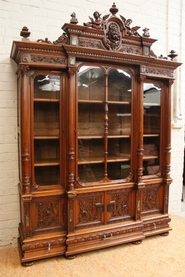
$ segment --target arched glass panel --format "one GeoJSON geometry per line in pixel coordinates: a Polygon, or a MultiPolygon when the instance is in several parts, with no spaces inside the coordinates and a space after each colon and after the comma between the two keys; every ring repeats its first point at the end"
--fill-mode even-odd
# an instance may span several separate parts
{"type": "Polygon", "coordinates": [[[78,85],[78,173],[80,181],[85,183],[103,181],[109,181],[119,179],[125,179],[130,173],[130,154],[131,114],[131,76],[126,71],[119,69],[110,69],[106,75],[100,67],[84,66],[79,70],[78,85]]]}
{"type": "Polygon", "coordinates": [[[102,180],[104,175],[104,74],[102,69],[98,67],[84,66],[80,68],[78,79],[78,174],[81,182],[94,182],[102,180]]]}
{"type": "Polygon", "coordinates": [[[159,171],[160,145],[160,136],[161,114],[161,88],[159,84],[155,83],[144,83],[144,88],[143,86],[144,94],[144,142],[143,165],[143,174],[146,175],[154,175],[158,173],[159,171]]]}
{"type": "Polygon", "coordinates": [[[110,69],[108,76],[108,175],[110,179],[123,179],[129,176],[130,170],[130,154],[131,148],[130,144],[131,124],[131,92],[132,94],[131,85],[131,76],[126,71],[119,69],[110,69]]]}

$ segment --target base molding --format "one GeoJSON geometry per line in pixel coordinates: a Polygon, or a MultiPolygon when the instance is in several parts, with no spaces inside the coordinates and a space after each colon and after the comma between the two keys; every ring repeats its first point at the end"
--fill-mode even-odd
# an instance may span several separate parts
{"type": "Polygon", "coordinates": [[[28,266],[36,260],[53,257],[57,256],[64,255],[66,250],[66,236],[63,234],[50,234],[50,237],[46,236],[43,238],[40,237],[24,238],[20,229],[19,228],[19,233],[20,235],[18,239],[18,245],[21,263],[26,266],[28,266]]]}
{"type": "Polygon", "coordinates": [[[86,252],[110,247],[124,244],[129,243],[139,244],[146,238],[150,236],[159,235],[164,235],[168,234],[171,229],[169,223],[171,220],[168,215],[162,215],[156,216],[143,218],[139,221],[133,221],[112,225],[97,227],[96,228],[79,230],[72,233],[67,234],[63,233],[55,233],[42,236],[37,236],[29,238],[24,238],[22,230],[20,224],[19,231],[20,236],[18,239],[18,244],[20,256],[21,263],[25,266],[29,266],[33,264],[36,260],[58,256],[64,256],[69,259],[75,258],[75,255],[86,252]]]}

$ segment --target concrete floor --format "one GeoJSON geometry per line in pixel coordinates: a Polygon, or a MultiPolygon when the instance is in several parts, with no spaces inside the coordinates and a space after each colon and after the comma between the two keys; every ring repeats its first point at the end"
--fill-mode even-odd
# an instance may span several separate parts
{"type": "Polygon", "coordinates": [[[56,257],[35,262],[34,266],[26,267],[21,266],[19,258],[18,250],[16,246],[11,246],[0,248],[0,277],[72,277],[185,277],[185,199],[182,203],[182,211],[180,215],[171,215],[172,220],[170,224],[172,228],[168,236],[164,237],[159,235],[145,239],[140,245],[127,244],[102,250],[94,251],[89,253],[79,254],[74,260],[68,260],[63,257],[56,257]]]}

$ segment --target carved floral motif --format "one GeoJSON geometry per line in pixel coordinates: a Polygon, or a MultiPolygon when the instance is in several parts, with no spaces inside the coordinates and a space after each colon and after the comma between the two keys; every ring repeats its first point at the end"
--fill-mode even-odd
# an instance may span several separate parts
{"type": "Polygon", "coordinates": [[[63,43],[66,44],[70,41],[69,40],[68,35],[65,33],[63,33],[57,40],[53,42],[54,45],[61,44],[63,43]]]}
{"type": "Polygon", "coordinates": [[[66,64],[66,58],[56,57],[41,56],[39,55],[40,56],[35,55],[31,55],[31,61],[34,62],[46,63],[55,64],[66,64]]]}
{"type": "Polygon", "coordinates": [[[157,207],[158,193],[158,187],[154,186],[150,187],[149,187],[143,190],[142,195],[142,211],[146,211],[153,210],[159,208],[157,207]]]}
{"type": "Polygon", "coordinates": [[[141,52],[141,48],[137,47],[139,48],[128,46],[122,45],[121,49],[120,50],[121,52],[134,54],[139,55],[140,55],[142,51],[141,52]]]}
{"type": "Polygon", "coordinates": [[[48,245],[50,244],[50,247],[62,246],[65,242],[66,240],[65,236],[64,238],[56,239],[45,241],[43,241],[35,242],[23,245],[22,248],[23,251],[27,251],[37,249],[41,249],[45,248],[48,249],[48,245]]]}
{"type": "Polygon", "coordinates": [[[56,198],[49,198],[49,197],[45,199],[40,199],[38,203],[37,202],[38,217],[37,228],[42,228],[53,227],[59,225],[59,199],[55,197],[56,198]]]}
{"type": "Polygon", "coordinates": [[[171,77],[171,71],[169,70],[164,70],[160,69],[162,70],[152,68],[146,67],[145,73],[147,74],[158,75],[167,76],[171,77]]]}
{"type": "Polygon", "coordinates": [[[129,214],[129,202],[128,204],[129,198],[129,194],[131,190],[132,189],[125,189],[121,191],[120,190],[116,191],[111,191],[108,193],[112,194],[112,201],[115,201],[115,209],[116,210],[112,211],[112,217],[117,217],[124,216],[129,214]]]}
{"type": "Polygon", "coordinates": [[[79,46],[83,47],[87,47],[88,49],[88,47],[93,48],[104,49],[103,45],[102,45],[101,41],[97,40],[84,39],[80,39],[79,37],[79,46]]]}
{"type": "Polygon", "coordinates": [[[95,194],[89,196],[89,195],[84,196],[79,198],[79,213],[78,220],[79,218],[79,223],[86,223],[98,220],[98,212],[96,206],[96,204],[101,202],[100,195],[95,193],[95,194]]]}
{"type": "Polygon", "coordinates": [[[72,238],[68,238],[67,240],[67,244],[69,245],[84,242],[101,240],[110,239],[114,237],[130,233],[135,232],[141,232],[143,228],[143,225],[141,224],[135,224],[134,226],[130,226],[129,229],[127,226],[119,228],[112,229],[103,231],[96,232],[88,234],[76,236],[72,238]]]}

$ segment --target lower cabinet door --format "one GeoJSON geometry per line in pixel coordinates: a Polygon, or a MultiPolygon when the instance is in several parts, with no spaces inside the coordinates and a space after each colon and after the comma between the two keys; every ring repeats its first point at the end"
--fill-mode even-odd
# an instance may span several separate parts
{"type": "Polygon", "coordinates": [[[83,193],[83,190],[79,190],[71,203],[73,203],[70,208],[73,206],[73,212],[74,216],[73,218],[74,230],[68,233],[66,242],[67,244],[66,256],[68,256],[83,252],[94,250],[121,244],[133,241],[141,241],[144,237],[143,232],[142,234],[143,225],[141,221],[135,221],[135,215],[136,191],[133,183],[125,188],[121,188],[121,186],[114,188],[103,190],[96,192],[91,192],[91,191],[83,193]]]}
{"type": "Polygon", "coordinates": [[[66,201],[64,195],[54,195],[50,196],[45,196],[33,197],[31,201],[23,204],[25,217],[25,220],[23,219],[19,226],[19,236],[18,243],[20,251],[21,262],[25,263],[39,259],[60,255],[64,255],[66,248],[66,201]]]}

